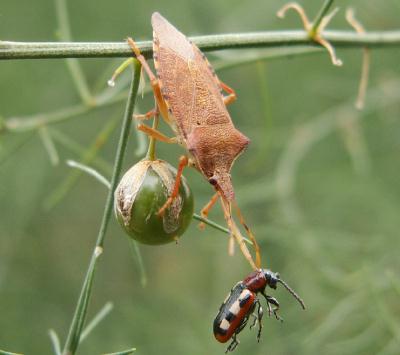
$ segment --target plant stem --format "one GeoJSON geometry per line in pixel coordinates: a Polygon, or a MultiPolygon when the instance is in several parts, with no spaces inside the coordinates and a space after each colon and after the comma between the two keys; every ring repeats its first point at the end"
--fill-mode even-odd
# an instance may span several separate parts
{"type": "MultiPolygon", "coordinates": [[[[208,225],[212,227],[229,235],[230,233],[229,229],[226,228],[214,222],[195,213],[193,215],[193,219],[195,219],[208,225]]],[[[247,238],[243,237],[243,238],[247,243],[252,244],[252,242],[247,238]]]]}
{"type": "Polygon", "coordinates": [[[315,35],[317,32],[320,24],[322,20],[329,10],[329,9],[333,3],[334,0],[325,0],[325,2],[321,8],[315,19],[312,24],[312,26],[310,32],[311,36],[315,36],[315,35]]]}
{"type": "MultiPolygon", "coordinates": [[[[148,150],[146,156],[147,159],[150,160],[154,161],[156,159],[155,150],[155,146],[156,142],[155,138],[151,137],[150,136],[148,150]]],[[[158,114],[154,116],[153,124],[152,128],[155,129],[157,129],[159,121],[159,116],[158,114]]]]}
{"type": "MultiPolygon", "coordinates": [[[[68,58],[66,62],[74,83],[79,94],[82,100],[85,104],[90,105],[94,104],[94,102],[91,94],[89,88],[86,78],[83,72],[82,68],[77,60],[72,58],[68,58]]],[[[66,0],[55,0],[56,13],[56,17],[58,24],[58,35],[62,41],[72,41],[72,36],[71,32],[67,6],[66,0]]]]}
{"type": "Polygon", "coordinates": [[[111,187],[109,191],[100,228],[97,239],[96,244],[82,288],[66,342],[64,346],[63,355],[73,355],[76,351],[78,347],[81,333],[86,319],[87,310],[91,294],[93,278],[94,278],[96,263],[102,253],[104,244],[104,240],[111,214],[114,200],[113,196],[121,171],[122,164],[127,144],[130,131],[132,116],[139,84],[140,72],[140,64],[135,60],[131,86],[123,121],[117,150],[111,182],[111,187]]]}
{"type": "MultiPolygon", "coordinates": [[[[128,57],[133,54],[126,42],[22,42],[0,41],[0,59],[29,59],[52,58],[107,57],[128,57]]],[[[273,31],[250,33],[245,33],[214,35],[191,37],[191,39],[201,50],[206,51],[239,48],[270,47],[293,46],[306,45],[312,47],[316,46],[313,40],[309,38],[309,34],[305,31],[293,30],[295,31],[273,31]]],[[[322,36],[334,46],[354,47],[377,46],[400,46],[400,29],[391,31],[378,31],[361,34],[350,31],[323,31],[322,36]]],[[[144,57],[152,57],[152,41],[136,42],[144,57]]]]}

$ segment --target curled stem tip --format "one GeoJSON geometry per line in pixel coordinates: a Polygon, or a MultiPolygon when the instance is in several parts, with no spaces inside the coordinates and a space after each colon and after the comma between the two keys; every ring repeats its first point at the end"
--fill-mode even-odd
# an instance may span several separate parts
{"type": "MultiPolygon", "coordinates": [[[[363,56],[361,72],[357,98],[355,104],[356,108],[360,110],[364,108],[365,102],[365,98],[368,85],[369,74],[370,62],[370,52],[368,48],[364,46],[363,52],[363,56]]],[[[354,28],[357,33],[362,34],[366,32],[365,29],[359,21],[355,18],[355,14],[354,9],[348,8],[346,11],[346,19],[349,24],[354,28]]]]}
{"type": "Polygon", "coordinates": [[[312,24],[309,20],[303,8],[299,4],[295,3],[289,3],[283,6],[277,13],[278,17],[283,18],[288,10],[291,9],[297,12],[301,19],[303,23],[304,28],[308,34],[310,39],[326,48],[331,58],[332,63],[336,66],[341,66],[343,63],[336,55],[335,49],[330,42],[323,37],[322,32],[337,12],[338,8],[334,9],[330,14],[326,15],[329,8],[333,1],[331,0],[327,0],[323,6],[316,19],[312,24]]]}

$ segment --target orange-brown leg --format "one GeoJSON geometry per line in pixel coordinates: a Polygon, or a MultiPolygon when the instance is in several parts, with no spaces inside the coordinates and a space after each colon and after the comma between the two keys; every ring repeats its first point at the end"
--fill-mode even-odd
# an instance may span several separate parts
{"type": "Polygon", "coordinates": [[[256,259],[255,263],[258,269],[259,268],[261,267],[261,260],[260,249],[258,244],[254,235],[246,223],[240,209],[239,209],[238,205],[236,201],[234,201],[235,208],[240,222],[243,226],[246,231],[246,233],[249,237],[252,242],[255,252],[256,259]]]}
{"type": "Polygon", "coordinates": [[[184,168],[188,165],[188,158],[185,156],[181,156],[180,158],[174,185],[173,190],[171,194],[168,198],[166,202],[164,204],[160,209],[157,214],[162,217],[165,212],[165,211],[172,203],[174,199],[178,196],[181,179],[184,168]]]}
{"type": "Polygon", "coordinates": [[[167,143],[177,143],[177,141],[176,137],[171,137],[173,138],[168,137],[159,131],[155,129],[143,124],[139,124],[137,127],[137,129],[143,132],[149,136],[159,141],[161,141],[167,143]]]}
{"type": "Polygon", "coordinates": [[[221,88],[226,92],[228,93],[228,96],[224,97],[224,104],[227,105],[228,105],[236,100],[237,98],[236,92],[230,87],[226,84],[224,82],[220,81],[221,88]]]}
{"type": "MultiPolygon", "coordinates": [[[[201,209],[200,214],[203,218],[207,218],[210,211],[217,201],[219,197],[219,192],[216,192],[212,197],[208,203],[201,209]]],[[[201,230],[204,230],[205,226],[205,224],[204,222],[200,222],[198,226],[201,230]]]]}
{"type": "Polygon", "coordinates": [[[131,48],[135,55],[138,61],[141,63],[149,78],[159,110],[164,119],[168,122],[170,121],[168,115],[168,109],[164,100],[161,94],[161,92],[157,77],[155,75],[152,71],[146,60],[140,51],[136,44],[132,38],[127,39],[128,44],[131,48]]]}
{"type": "Polygon", "coordinates": [[[153,109],[144,114],[134,114],[133,117],[138,120],[147,120],[155,116],[159,113],[157,108],[153,108],[153,109]]]}
{"type": "Polygon", "coordinates": [[[229,241],[229,251],[231,255],[233,248],[232,237],[235,239],[239,246],[242,253],[253,269],[256,270],[260,268],[254,261],[252,256],[245,243],[245,240],[235,222],[232,216],[231,211],[231,203],[221,196],[221,203],[225,219],[228,225],[230,232],[231,237],[229,241]]]}

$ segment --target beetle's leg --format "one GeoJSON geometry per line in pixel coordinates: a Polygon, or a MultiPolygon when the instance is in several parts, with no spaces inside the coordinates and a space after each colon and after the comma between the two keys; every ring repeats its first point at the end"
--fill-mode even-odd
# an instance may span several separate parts
{"type": "Polygon", "coordinates": [[[232,340],[228,347],[227,348],[225,352],[226,353],[234,351],[238,344],[240,343],[238,339],[237,340],[237,336],[236,333],[235,333],[232,338],[232,340]]]}
{"type": "Polygon", "coordinates": [[[237,98],[236,92],[230,87],[226,84],[224,82],[220,81],[220,85],[223,90],[228,93],[228,96],[225,96],[224,99],[224,104],[227,105],[235,101],[237,98]]]}
{"type": "Polygon", "coordinates": [[[133,117],[138,120],[147,120],[157,115],[159,112],[157,108],[153,108],[153,109],[144,114],[134,114],[133,117]]]}
{"type": "Polygon", "coordinates": [[[253,318],[253,322],[250,326],[249,328],[251,329],[256,325],[258,318],[256,314],[252,313],[251,315],[253,318]]]}
{"type": "Polygon", "coordinates": [[[255,326],[258,321],[259,325],[259,330],[257,336],[257,340],[259,341],[261,333],[262,325],[263,309],[258,299],[256,299],[254,303],[257,307],[257,314],[255,314],[255,312],[251,314],[254,318],[254,320],[252,324],[250,325],[250,329],[251,329],[255,326]]]}
{"type": "Polygon", "coordinates": [[[323,38],[322,32],[336,13],[338,8],[334,9],[331,13],[323,17],[318,23],[318,25],[314,26],[314,23],[309,20],[303,8],[297,3],[292,2],[283,6],[277,13],[277,17],[283,18],[288,10],[291,9],[298,13],[302,21],[309,38],[323,46],[328,52],[331,58],[332,63],[337,66],[341,66],[343,64],[341,60],[336,56],[335,50],[329,41],[323,38]]]}
{"type": "Polygon", "coordinates": [[[172,138],[166,136],[162,133],[159,131],[148,126],[143,124],[139,124],[137,127],[137,129],[143,132],[149,136],[157,140],[167,143],[177,143],[177,141],[176,137],[172,137],[172,138]]]}
{"type": "Polygon", "coordinates": [[[128,44],[131,48],[135,55],[137,60],[139,61],[149,77],[150,81],[159,110],[164,119],[169,123],[170,121],[168,114],[168,109],[166,104],[162,96],[161,91],[158,80],[154,73],[152,71],[146,60],[140,51],[136,44],[132,38],[127,39],[128,44]]]}
{"type": "Polygon", "coordinates": [[[168,198],[167,200],[158,212],[158,216],[163,216],[164,213],[167,208],[171,205],[173,201],[177,196],[179,192],[179,189],[181,181],[182,174],[184,169],[188,164],[188,158],[185,156],[181,156],[180,158],[174,185],[173,190],[171,194],[168,198]]]}
{"type": "MultiPolygon", "coordinates": [[[[257,311],[256,320],[253,325],[254,326],[256,322],[257,321],[258,321],[258,325],[259,327],[257,335],[257,340],[259,343],[263,326],[262,323],[263,313],[263,309],[259,301],[257,299],[257,304],[258,306],[257,311]]],[[[252,328],[251,326],[250,328],[252,328]]]]}
{"type": "MultiPolygon", "coordinates": [[[[217,191],[212,197],[208,203],[201,209],[200,214],[203,218],[207,218],[210,211],[217,201],[219,197],[219,193],[217,191]]],[[[205,227],[205,223],[204,222],[200,222],[198,226],[202,231],[205,227]]]]}
{"type": "Polygon", "coordinates": [[[262,293],[266,300],[268,305],[272,304],[273,305],[276,307],[272,308],[272,311],[274,315],[277,320],[283,321],[283,320],[277,313],[280,307],[280,305],[276,298],[272,297],[268,295],[267,296],[264,292],[262,293]]]}
{"type": "Polygon", "coordinates": [[[271,317],[272,312],[272,308],[269,302],[267,300],[268,313],[268,317],[271,317]]]}

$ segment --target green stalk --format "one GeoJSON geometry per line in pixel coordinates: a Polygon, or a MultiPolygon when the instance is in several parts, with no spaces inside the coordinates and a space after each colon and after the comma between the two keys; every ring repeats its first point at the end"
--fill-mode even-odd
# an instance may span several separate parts
{"type": "Polygon", "coordinates": [[[95,247],[80,294],[74,315],[71,323],[69,333],[63,351],[63,355],[74,355],[78,347],[82,330],[85,322],[92,289],[92,285],[98,259],[103,252],[104,240],[113,207],[114,196],[113,195],[119,179],[129,136],[133,112],[140,79],[140,64],[135,60],[132,81],[123,121],[117,150],[111,182],[111,189],[109,190],[102,220],[95,247]]]}
{"type": "Polygon", "coordinates": [[[329,10],[334,0],[326,0],[316,17],[312,24],[312,26],[310,30],[310,36],[313,38],[316,34],[322,20],[325,16],[329,10]]]}
{"type": "MultiPolygon", "coordinates": [[[[85,104],[90,106],[94,104],[94,102],[91,94],[89,88],[86,78],[80,65],[77,59],[72,58],[68,58],[66,61],[68,69],[69,70],[78,93],[85,104]]],[[[72,37],[69,18],[67,5],[66,0],[55,0],[56,14],[56,18],[58,23],[59,31],[59,36],[62,41],[72,41],[72,37]]]]}
{"type": "MultiPolygon", "coordinates": [[[[9,59],[69,58],[87,58],[128,57],[132,55],[132,51],[126,42],[26,42],[0,41],[0,60],[9,59]]],[[[302,46],[315,47],[315,43],[305,30],[286,30],[284,31],[271,31],[248,33],[225,34],[191,37],[190,39],[203,51],[209,51],[227,49],[252,48],[292,46],[302,46]]],[[[331,31],[323,31],[323,37],[335,47],[377,47],[400,46],[400,30],[367,32],[362,34],[351,31],[331,31]]],[[[144,56],[148,58],[152,58],[152,41],[137,42],[138,47],[144,56]]]]}
{"type": "MultiPolygon", "coordinates": [[[[155,151],[155,147],[156,141],[154,137],[150,137],[149,142],[148,150],[146,156],[147,159],[150,160],[154,161],[156,158],[155,151]]],[[[157,129],[159,121],[159,114],[155,115],[153,122],[153,126],[152,127],[153,129],[157,129]]]]}

